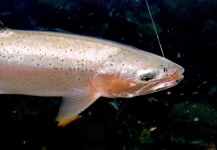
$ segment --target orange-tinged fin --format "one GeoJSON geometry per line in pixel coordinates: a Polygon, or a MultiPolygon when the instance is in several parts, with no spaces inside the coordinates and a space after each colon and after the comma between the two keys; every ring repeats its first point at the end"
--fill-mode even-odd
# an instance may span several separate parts
{"type": "Polygon", "coordinates": [[[72,122],[81,117],[79,116],[81,115],[77,115],[73,116],[67,119],[59,121],[60,122],[56,125],[59,127],[65,127],[72,122]]]}
{"type": "Polygon", "coordinates": [[[100,94],[96,93],[92,93],[88,91],[89,90],[85,88],[77,89],[73,88],[67,91],[67,95],[63,97],[63,99],[60,107],[59,112],[57,116],[56,121],[60,122],[64,120],[71,120],[73,119],[69,119],[79,114],[84,110],[90,106],[93,103],[100,97],[100,94]]]}

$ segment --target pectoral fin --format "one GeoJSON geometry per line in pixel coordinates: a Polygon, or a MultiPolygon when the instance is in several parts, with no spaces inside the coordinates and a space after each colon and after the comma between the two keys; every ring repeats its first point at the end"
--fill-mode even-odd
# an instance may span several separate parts
{"type": "Polygon", "coordinates": [[[64,126],[66,125],[77,118],[78,118],[78,114],[79,114],[84,110],[87,108],[100,97],[100,94],[96,93],[91,93],[84,89],[71,89],[68,95],[63,97],[63,98],[56,121],[60,121],[59,122],[58,126],[64,126]]]}

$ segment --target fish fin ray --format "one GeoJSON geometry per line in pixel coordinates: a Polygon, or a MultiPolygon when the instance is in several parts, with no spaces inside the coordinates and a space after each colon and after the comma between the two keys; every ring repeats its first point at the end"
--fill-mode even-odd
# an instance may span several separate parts
{"type": "Polygon", "coordinates": [[[64,96],[61,104],[59,110],[59,112],[56,118],[56,121],[60,121],[65,120],[77,115],[87,108],[93,103],[100,97],[100,94],[96,93],[87,92],[89,91],[84,89],[86,88],[80,89],[71,88],[68,93],[69,93],[68,95],[64,96]]]}
{"type": "Polygon", "coordinates": [[[70,123],[78,119],[79,117],[80,119],[80,115],[75,115],[67,119],[59,121],[57,125],[57,127],[65,127],[70,123]]]}

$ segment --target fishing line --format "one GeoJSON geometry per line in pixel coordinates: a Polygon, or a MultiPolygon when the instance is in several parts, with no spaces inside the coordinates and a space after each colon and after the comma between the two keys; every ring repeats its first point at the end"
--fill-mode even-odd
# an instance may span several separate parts
{"type": "Polygon", "coordinates": [[[156,29],[155,23],[153,19],[152,14],[150,10],[149,3],[148,5],[148,0],[145,0],[149,14],[152,22],[155,33],[158,41],[161,52],[163,57],[165,57],[162,46],[161,47],[161,43],[156,29]]]}

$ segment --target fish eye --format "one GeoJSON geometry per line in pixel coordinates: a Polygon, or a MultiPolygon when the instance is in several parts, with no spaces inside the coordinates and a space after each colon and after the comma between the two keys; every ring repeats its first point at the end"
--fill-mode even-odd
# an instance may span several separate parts
{"type": "Polygon", "coordinates": [[[150,70],[142,70],[137,73],[138,75],[139,80],[144,81],[150,81],[155,78],[156,74],[154,71],[150,70]]]}

